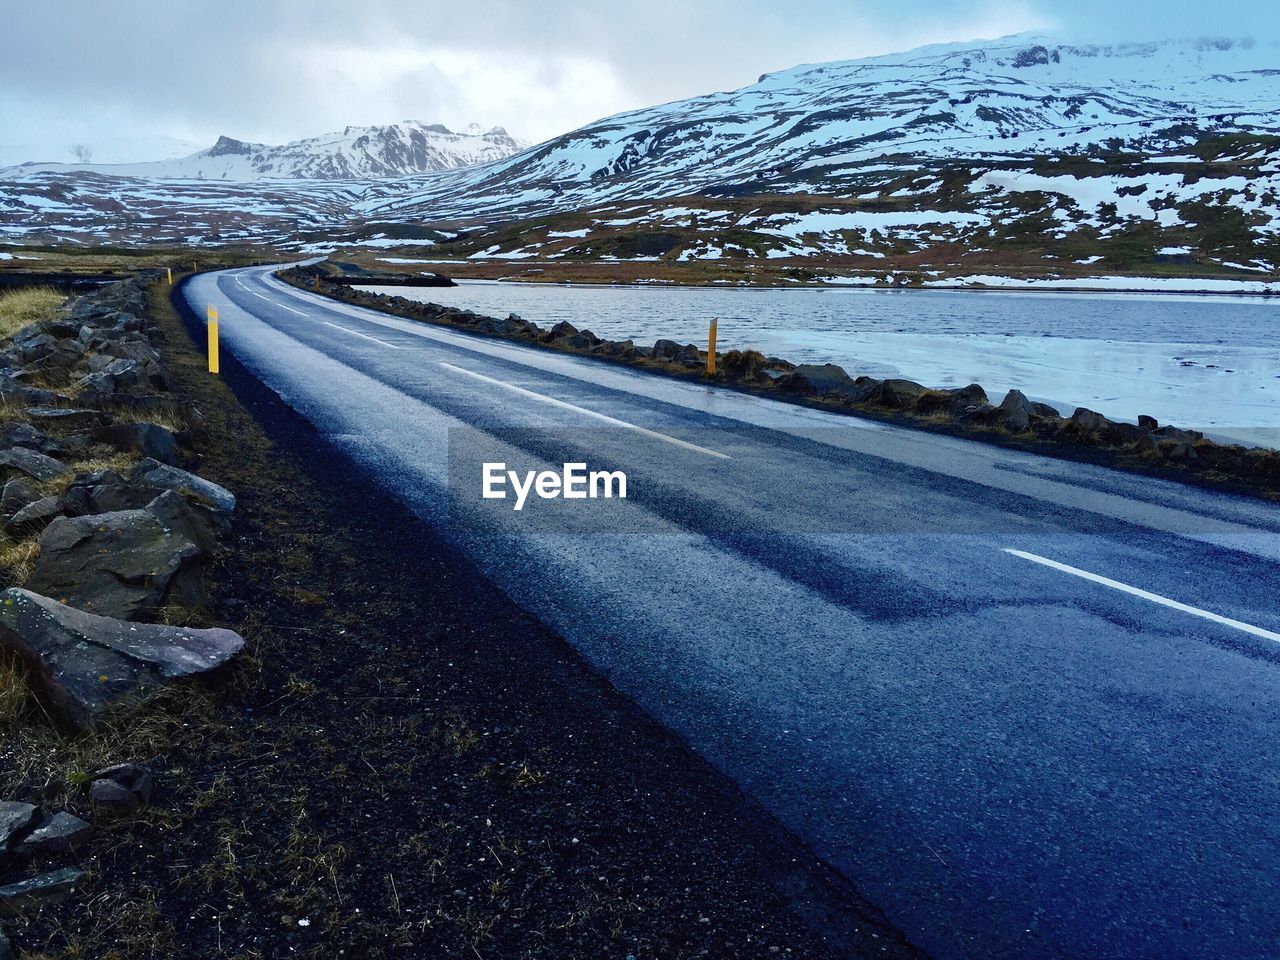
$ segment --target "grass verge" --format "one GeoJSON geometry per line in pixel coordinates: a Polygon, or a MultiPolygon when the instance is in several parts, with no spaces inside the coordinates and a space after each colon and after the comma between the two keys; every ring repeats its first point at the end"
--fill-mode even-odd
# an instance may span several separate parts
{"type": "Polygon", "coordinates": [[[55,319],[66,296],[50,286],[36,286],[0,293],[0,337],[5,338],[10,337],[27,325],[36,322],[55,319]]]}

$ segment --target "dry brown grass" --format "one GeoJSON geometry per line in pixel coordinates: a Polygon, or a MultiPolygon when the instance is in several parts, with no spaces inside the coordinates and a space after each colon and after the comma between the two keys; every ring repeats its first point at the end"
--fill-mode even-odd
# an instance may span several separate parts
{"type": "MultiPolygon", "coordinates": [[[[165,690],[154,700],[143,706],[112,713],[99,722],[92,733],[78,734],[59,727],[44,712],[36,699],[28,698],[24,682],[21,702],[12,713],[0,713],[0,796],[12,796],[24,786],[35,785],[51,806],[67,806],[81,789],[94,769],[125,760],[144,762],[167,749],[186,726],[201,725],[201,729],[212,729],[217,712],[213,697],[202,688],[183,683],[165,690]]],[[[8,694],[10,698],[18,696],[16,691],[8,694]]]]}
{"type": "Polygon", "coordinates": [[[0,569],[7,571],[6,586],[19,586],[29,580],[40,551],[38,537],[33,536],[20,540],[15,540],[0,532],[0,569]]]}
{"type": "Polygon", "coordinates": [[[38,486],[42,496],[57,496],[65,492],[75,478],[81,474],[108,470],[123,474],[128,473],[141,459],[137,454],[129,452],[119,452],[78,461],[68,465],[68,472],[49,480],[41,482],[38,486]]]}
{"type": "Polygon", "coordinates": [[[8,422],[18,420],[28,420],[26,410],[29,405],[17,401],[9,400],[7,401],[0,401],[0,421],[8,422]]]}
{"type": "Polygon", "coordinates": [[[7,727],[17,720],[28,700],[28,690],[24,672],[11,654],[0,654],[0,727],[7,727]]]}
{"type": "Polygon", "coordinates": [[[114,422],[121,423],[146,423],[158,425],[174,433],[178,433],[189,429],[190,425],[185,418],[177,412],[150,411],[132,410],[126,407],[112,412],[114,422]]]}
{"type": "Polygon", "coordinates": [[[62,293],[49,286],[37,286],[11,291],[0,295],[0,337],[11,337],[22,328],[32,323],[54,319],[66,298],[62,293]]]}

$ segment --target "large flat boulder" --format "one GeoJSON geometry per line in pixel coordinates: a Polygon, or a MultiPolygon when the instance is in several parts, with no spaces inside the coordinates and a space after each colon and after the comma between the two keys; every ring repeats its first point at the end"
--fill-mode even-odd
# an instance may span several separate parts
{"type": "Polygon", "coordinates": [[[198,568],[208,549],[207,538],[194,522],[185,522],[190,509],[178,494],[166,490],[158,499],[163,518],[149,507],[85,516],[55,518],[40,536],[40,554],[27,586],[39,593],[61,599],[68,598],[82,610],[123,619],[140,619],[173,598],[194,605],[204,599],[198,568]]]}
{"type": "Polygon", "coordinates": [[[94,828],[88,823],[66,811],[55,813],[13,847],[16,858],[25,859],[72,853],[90,838],[94,828]]]}
{"type": "Polygon", "coordinates": [[[69,472],[68,468],[61,462],[40,452],[22,447],[13,447],[5,450],[0,450],[0,469],[6,468],[18,471],[41,481],[46,481],[55,479],[69,472]]]}
{"type": "Polygon", "coordinates": [[[38,424],[61,427],[66,429],[79,430],[89,429],[102,424],[103,415],[98,411],[87,409],[33,406],[26,409],[26,415],[38,424]]]}
{"type": "Polygon", "coordinates": [[[148,458],[134,467],[129,476],[130,481],[143,484],[158,490],[172,490],[194,499],[218,513],[229,514],[235,510],[236,497],[227,489],[213,482],[179,468],[148,458]]]}
{"type": "Polygon", "coordinates": [[[16,916],[37,911],[44,906],[59,902],[72,892],[83,875],[83,871],[77,868],[64,868],[0,887],[0,915],[16,916]]]}
{"type": "Polygon", "coordinates": [[[0,647],[13,650],[26,665],[32,690],[50,710],[75,729],[89,729],[106,710],[147,701],[173,679],[213,670],[237,654],[244,645],[240,635],[225,629],[188,629],[155,624],[132,623],[84,612],[20,587],[0,592],[0,647]]]}

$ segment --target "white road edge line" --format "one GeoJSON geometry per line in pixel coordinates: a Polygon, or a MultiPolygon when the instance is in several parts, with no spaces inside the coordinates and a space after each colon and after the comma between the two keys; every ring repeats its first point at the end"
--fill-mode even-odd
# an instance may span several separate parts
{"type": "Polygon", "coordinates": [[[1280,634],[1195,607],[1114,580],[1034,554],[1011,548],[1002,548],[1004,552],[1030,561],[1131,595],[1259,637],[1280,643],[1280,634]]]}
{"type": "Polygon", "coordinates": [[[350,329],[340,325],[326,321],[319,321],[323,324],[342,331],[357,337],[363,338],[393,349],[401,349],[400,346],[350,329]]]}
{"type": "Polygon", "coordinates": [[[608,423],[687,449],[721,459],[732,459],[729,455],[713,450],[588,409],[493,378],[444,361],[439,361],[440,365],[451,370],[504,388],[522,395],[534,398],[559,407],[576,411],[608,423]]]}

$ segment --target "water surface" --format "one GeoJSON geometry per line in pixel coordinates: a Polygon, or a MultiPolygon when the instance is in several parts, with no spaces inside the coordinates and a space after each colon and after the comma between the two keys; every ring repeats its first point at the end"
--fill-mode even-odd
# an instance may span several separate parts
{"type": "Polygon", "coordinates": [[[660,336],[704,346],[710,318],[718,317],[720,348],[749,347],[796,362],[841,364],[851,375],[902,376],[939,388],[981,383],[996,402],[1011,387],[1068,412],[1081,405],[1130,422],[1141,414],[1221,436],[1280,446],[1280,302],[1268,298],[1161,294],[942,291],[938,290],[803,289],[645,286],[597,286],[464,281],[454,288],[367,287],[362,289],[467,308],[494,316],[513,312],[547,327],[563,319],[606,338],[649,343],[660,336]]]}

